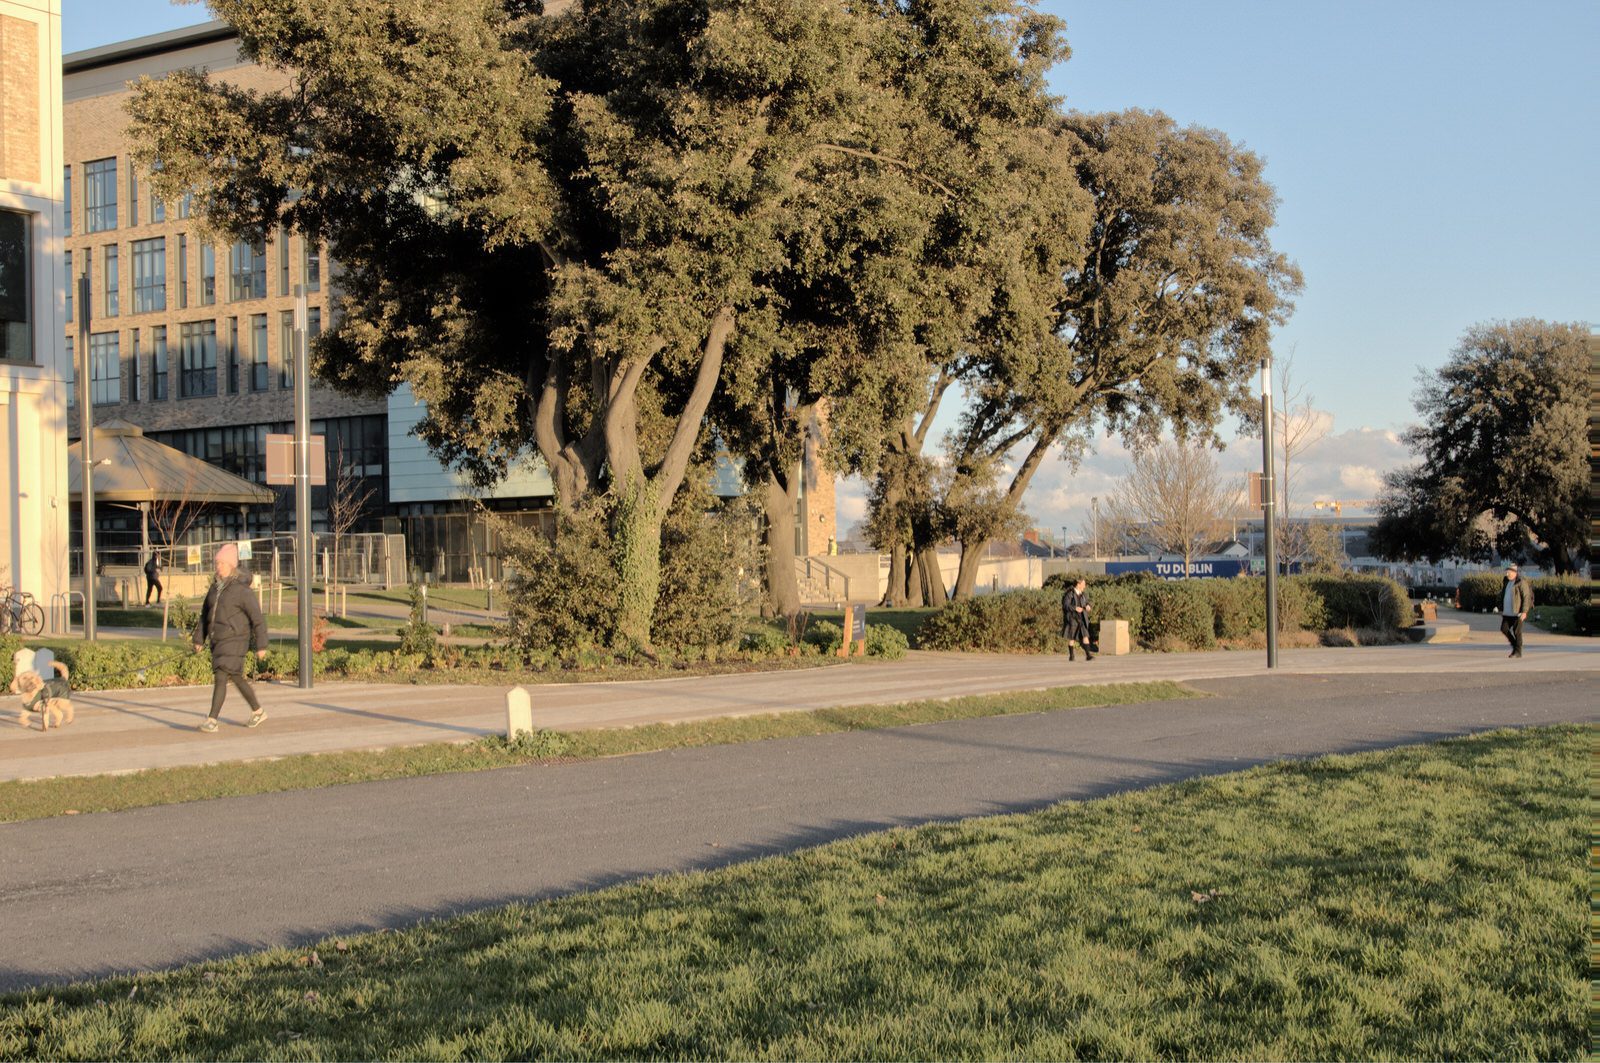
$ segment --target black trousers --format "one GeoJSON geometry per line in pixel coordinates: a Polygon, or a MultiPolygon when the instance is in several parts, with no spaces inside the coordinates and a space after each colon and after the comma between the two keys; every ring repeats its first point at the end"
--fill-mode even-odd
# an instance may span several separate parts
{"type": "Polygon", "coordinates": [[[226,695],[227,684],[231,681],[240,692],[253,711],[258,711],[261,707],[252,687],[241,671],[228,671],[217,667],[214,671],[214,683],[211,706],[209,716],[214,719],[218,717],[226,695]]]}
{"type": "Polygon", "coordinates": [[[1501,632],[1508,640],[1515,656],[1523,656],[1523,621],[1516,614],[1502,617],[1501,632]]]}
{"type": "Polygon", "coordinates": [[[153,592],[157,602],[161,601],[163,591],[163,587],[159,579],[147,576],[147,591],[145,600],[145,604],[149,604],[151,595],[153,592]]]}

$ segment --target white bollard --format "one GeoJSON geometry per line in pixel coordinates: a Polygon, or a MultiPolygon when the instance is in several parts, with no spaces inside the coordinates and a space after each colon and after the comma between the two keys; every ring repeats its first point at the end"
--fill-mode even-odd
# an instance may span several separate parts
{"type": "Polygon", "coordinates": [[[517,686],[508,691],[506,696],[507,718],[506,741],[514,741],[520,732],[534,733],[531,709],[531,697],[527,689],[517,686]]]}

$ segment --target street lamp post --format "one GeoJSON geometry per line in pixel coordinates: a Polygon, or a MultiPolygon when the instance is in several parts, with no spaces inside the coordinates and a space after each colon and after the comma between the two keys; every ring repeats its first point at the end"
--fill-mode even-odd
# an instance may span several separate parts
{"type": "Polygon", "coordinates": [[[1093,549],[1094,557],[1097,562],[1100,558],[1099,541],[1099,524],[1098,497],[1094,495],[1091,499],[1092,522],[1093,530],[1093,549]]]}
{"type": "Polygon", "coordinates": [[[1273,433],[1273,410],[1271,388],[1272,357],[1269,351],[1261,364],[1263,451],[1263,465],[1262,502],[1265,542],[1264,551],[1265,577],[1267,664],[1268,669],[1277,668],[1277,569],[1275,543],[1275,479],[1273,433]]]}
{"type": "MultiPolygon", "coordinates": [[[[94,642],[97,636],[94,510],[95,506],[93,475],[96,464],[93,451],[92,376],[89,338],[92,312],[88,266],[85,262],[85,268],[77,280],[76,308],[79,320],[78,395],[81,459],[81,498],[84,588],[84,638],[94,642]]],[[[67,619],[70,624],[70,607],[67,619]]]]}
{"type": "Polygon", "coordinates": [[[313,595],[311,588],[313,568],[311,526],[310,480],[309,377],[307,342],[307,300],[304,285],[296,285],[293,335],[294,359],[295,439],[296,568],[298,629],[298,687],[309,690],[313,684],[313,669],[311,648],[313,595]]]}

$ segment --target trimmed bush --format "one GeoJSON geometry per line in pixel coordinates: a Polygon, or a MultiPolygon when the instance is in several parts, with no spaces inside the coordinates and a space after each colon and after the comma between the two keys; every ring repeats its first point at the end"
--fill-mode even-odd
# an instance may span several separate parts
{"type": "Polygon", "coordinates": [[[789,641],[784,633],[767,626],[744,632],[740,646],[741,650],[756,657],[777,657],[787,652],[789,641]]]}
{"type": "Polygon", "coordinates": [[[1473,612],[1498,611],[1501,601],[1502,573],[1484,572],[1464,576],[1460,581],[1458,589],[1460,608],[1473,612]]]}
{"type": "MultiPolygon", "coordinates": [[[[1306,581],[1311,577],[1286,577],[1278,581],[1278,618],[1280,631],[1319,631],[1327,627],[1327,611],[1323,597],[1306,581]]],[[[1263,600],[1265,577],[1259,577],[1263,587],[1263,600]]],[[[1263,620],[1262,631],[1266,627],[1263,620]]]]}
{"type": "Polygon", "coordinates": [[[918,631],[918,645],[924,649],[1005,652],[1048,652],[1057,650],[1060,644],[1062,592],[1053,590],[1026,590],[984,595],[948,604],[927,618],[918,631]]]}
{"type": "Polygon", "coordinates": [[[903,658],[909,650],[909,642],[905,634],[893,626],[869,623],[866,628],[866,647],[868,656],[892,660],[903,658]]]}
{"type": "Polygon", "coordinates": [[[1134,585],[1114,582],[1106,582],[1089,589],[1089,597],[1091,624],[1112,619],[1128,620],[1130,637],[1137,640],[1140,636],[1144,609],[1142,598],[1134,585]]]}
{"type": "Polygon", "coordinates": [[[1573,620],[1576,631],[1580,634],[1592,636],[1600,634],[1600,604],[1588,603],[1573,605],[1573,620]]]}
{"type": "Polygon", "coordinates": [[[1209,647],[1215,645],[1215,625],[1214,614],[1206,592],[1200,585],[1206,581],[1185,580],[1154,583],[1140,589],[1143,607],[1141,640],[1153,644],[1177,642],[1196,648],[1209,647]]]}
{"type": "Polygon", "coordinates": [[[841,625],[828,621],[816,621],[809,626],[804,635],[802,641],[825,654],[836,653],[843,644],[843,629],[841,625]]]}
{"type": "MultiPolygon", "coordinates": [[[[1266,630],[1266,599],[1264,578],[1241,577],[1228,579],[1209,579],[1196,581],[1212,608],[1214,619],[1214,633],[1217,638],[1233,640],[1247,637],[1253,632],[1266,630]]],[[[1280,627],[1289,627],[1280,615],[1280,627]]]]}
{"type": "Polygon", "coordinates": [[[13,656],[16,652],[24,647],[24,642],[19,636],[11,635],[0,635],[0,690],[8,689],[14,676],[13,667],[13,656]]]}
{"type": "Polygon", "coordinates": [[[1539,606],[1575,606],[1590,602],[1591,583],[1586,579],[1575,576],[1554,576],[1537,578],[1530,581],[1533,591],[1535,604],[1539,606]]]}
{"type": "Polygon", "coordinates": [[[1314,576],[1304,577],[1308,587],[1322,598],[1325,610],[1323,625],[1328,628],[1372,628],[1391,631],[1410,626],[1412,614],[1410,599],[1401,585],[1388,577],[1345,574],[1336,577],[1314,576]]]}

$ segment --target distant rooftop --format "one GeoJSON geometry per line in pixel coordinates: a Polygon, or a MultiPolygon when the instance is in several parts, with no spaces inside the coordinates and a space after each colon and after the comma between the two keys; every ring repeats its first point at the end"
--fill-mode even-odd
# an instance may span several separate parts
{"type": "Polygon", "coordinates": [[[233,27],[224,20],[213,20],[195,25],[71,53],[63,56],[63,74],[69,75],[199,45],[227,40],[238,36],[233,27]]]}

